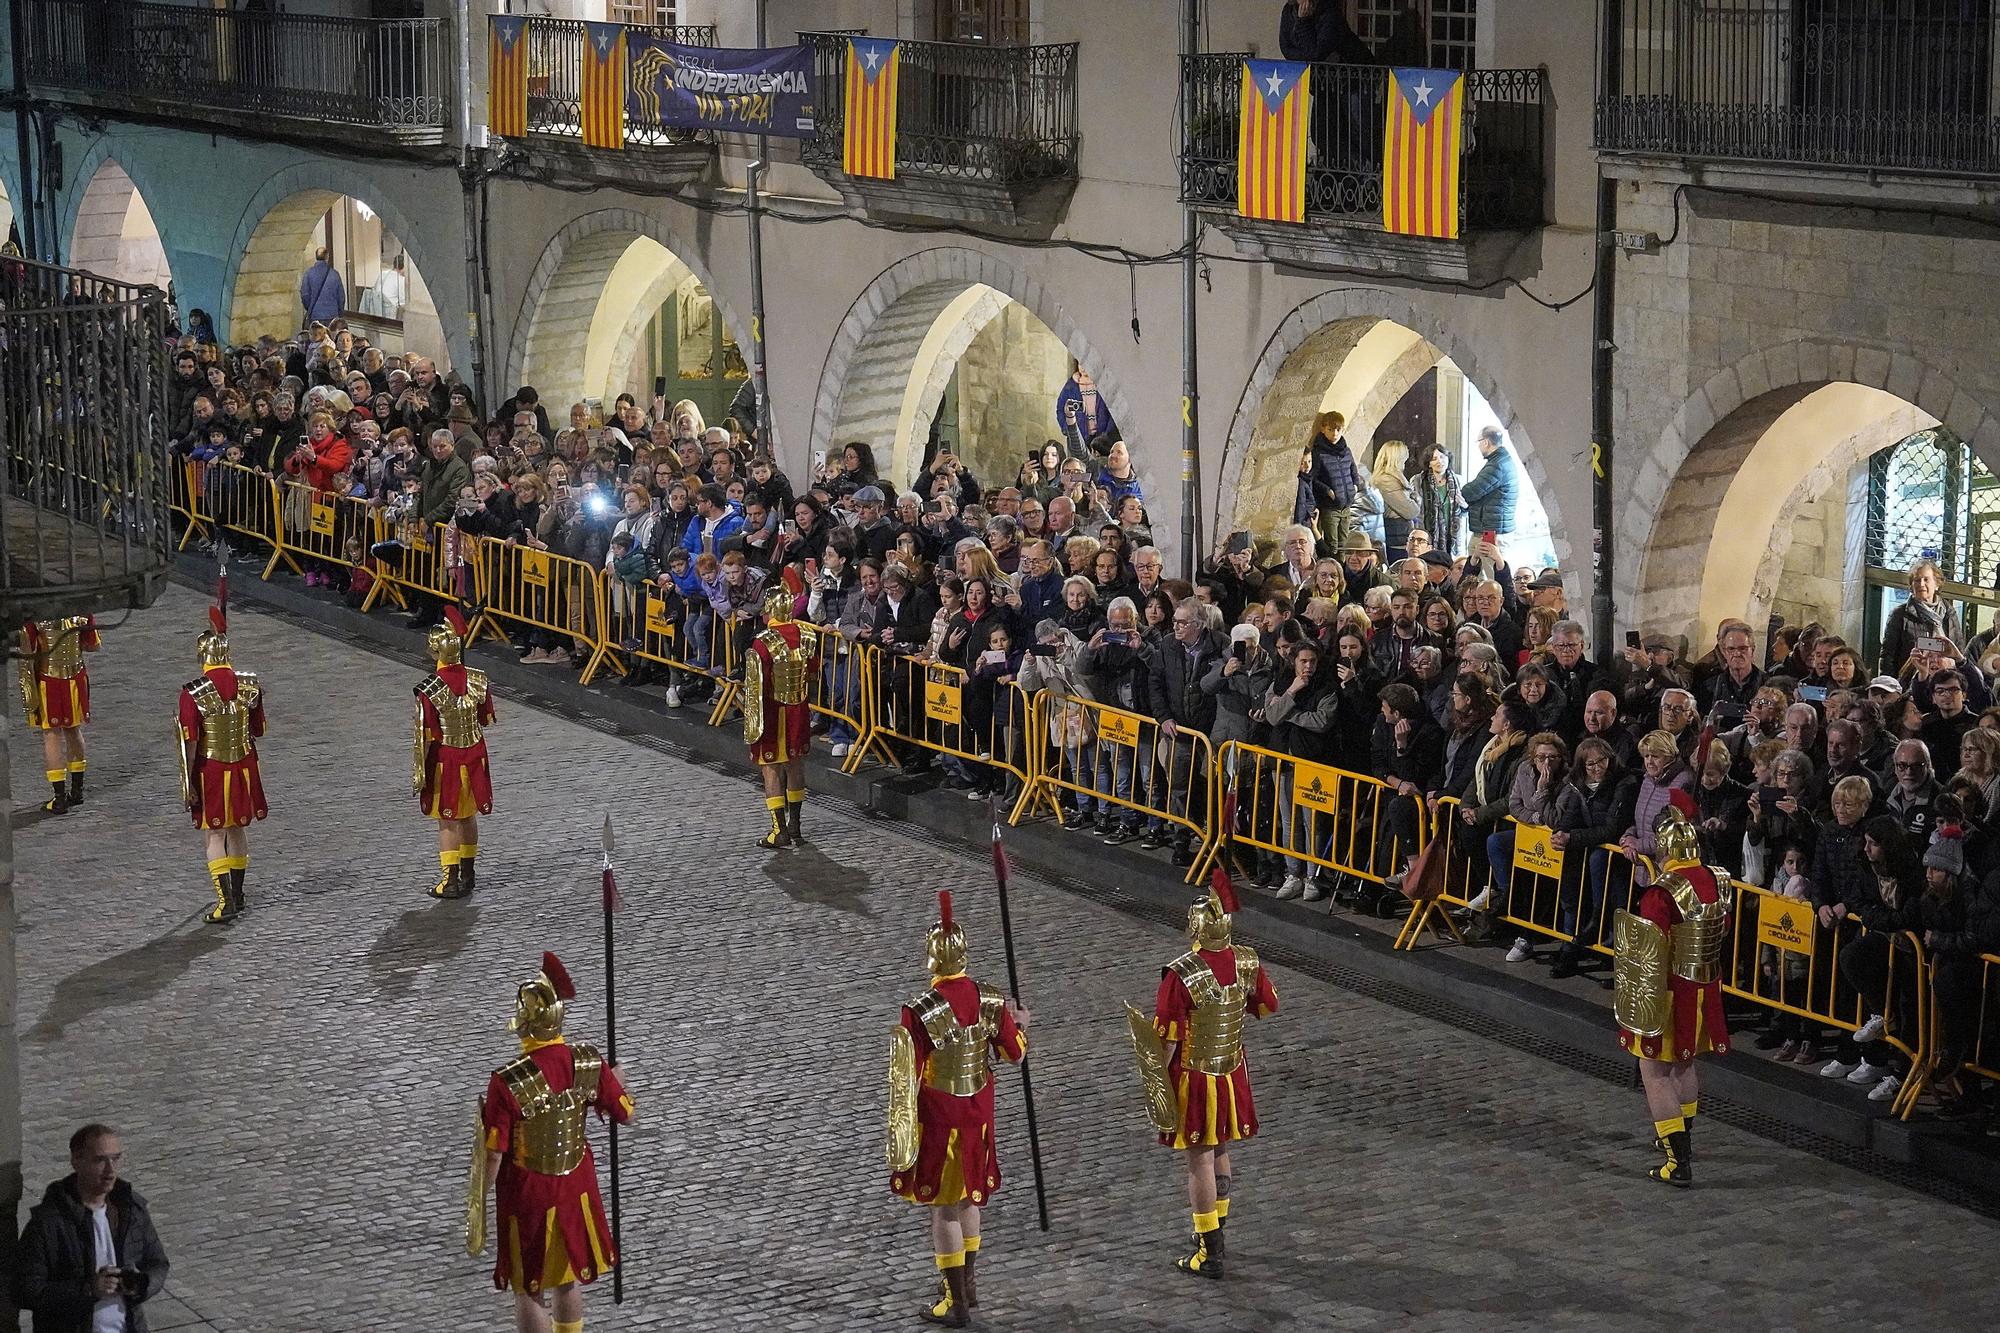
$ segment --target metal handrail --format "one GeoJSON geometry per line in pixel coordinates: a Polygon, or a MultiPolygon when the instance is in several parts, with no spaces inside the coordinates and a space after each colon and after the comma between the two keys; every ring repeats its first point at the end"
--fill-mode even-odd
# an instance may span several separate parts
{"type": "Polygon", "coordinates": [[[1770,3],[1726,6],[1673,0],[1600,0],[1600,50],[1616,52],[1616,66],[1599,68],[1594,140],[1600,151],[1810,166],[1839,170],[1898,170],[1968,177],[2000,176],[2000,128],[1991,85],[1991,53],[2000,18],[1993,3],[1924,9],[1880,4],[1880,0],[1824,0],[1811,6],[1770,3]]]}
{"type": "MultiPolygon", "coordinates": [[[[528,94],[527,127],[530,133],[581,138],[581,75],[587,26],[582,20],[530,17],[526,25],[528,94]]],[[[633,114],[633,101],[628,97],[625,133],[628,146],[713,141],[713,132],[690,127],[668,126],[633,114]]],[[[680,45],[714,47],[717,33],[713,24],[697,25],[624,25],[628,32],[664,38],[680,45]]]]}
{"type": "Polygon", "coordinates": [[[381,20],[260,12],[150,2],[102,3],[97,0],[15,0],[25,8],[26,70],[30,82],[157,103],[162,110],[183,111],[189,107],[385,129],[420,138],[441,137],[448,113],[450,30],[445,20],[434,18],[381,20]]]}
{"type": "MultiPolygon", "coordinates": [[[[1546,188],[1545,111],[1548,102],[1546,72],[1541,69],[1486,69],[1465,72],[1463,159],[1459,176],[1461,230],[1515,230],[1539,225],[1544,219],[1546,188]]],[[[1386,67],[1324,63],[1312,65],[1306,197],[1307,220],[1379,227],[1382,222],[1382,157],[1389,74],[1386,67]]],[[[1234,207],[1237,200],[1243,52],[1187,56],[1183,61],[1182,100],[1181,199],[1195,205],[1234,207]]]]}
{"type": "MultiPolygon", "coordinates": [[[[900,41],[895,155],[897,175],[982,180],[1013,187],[1075,176],[1079,141],[1077,102],[1077,43],[993,47],[941,42],[900,41]]],[[[823,175],[840,172],[845,124],[847,36],[813,31],[799,37],[813,51],[816,136],[802,141],[801,154],[806,166],[823,175]]]]}
{"type": "Polygon", "coordinates": [[[167,458],[167,298],[157,287],[116,282],[75,270],[9,257],[0,259],[0,457],[6,469],[0,488],[0,611],[14,619],[149,604],[161,591],[173,553],[172,474],[167,458]]]}

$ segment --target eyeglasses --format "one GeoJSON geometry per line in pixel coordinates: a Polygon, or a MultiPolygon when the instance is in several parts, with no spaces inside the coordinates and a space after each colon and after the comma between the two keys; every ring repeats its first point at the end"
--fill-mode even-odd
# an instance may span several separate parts
{"type": "Polygon", "coordinates": [[[1896,771],[1912,772],[1923,771],[1926,766],[1920,762],[1895,761],[1893,766],[1896,771]]]}

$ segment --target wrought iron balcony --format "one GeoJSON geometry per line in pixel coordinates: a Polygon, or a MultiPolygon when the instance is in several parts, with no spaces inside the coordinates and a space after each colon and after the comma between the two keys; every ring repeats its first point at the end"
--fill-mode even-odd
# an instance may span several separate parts
{"type": "Polygon", "coordinates": [[[160,289],[116,283],[69,269],[0,257],[0,454],[6,469],[0,488],[0,618],[8,622],[149,604],[163,590],[174,547],[170,521],[167,366],[167,297],[160,289]]]}
{"type": "Polygon", "coordinates": [[[2000,176],[2000,122],[1994,115],[1995,0],[1919,0],[1891,5],[1879,0],[1768,0],[1720,5],[1711,0],[1600,0],[1596,145],[1602,152],[1801,167],[1972,177],[2000,176]]]}
{"type": "MultiPolygon", "coordinates": [[[[528,85],[527,128],[531,134],[581,140],[581,74],[586,31],[584,22],[533,16],[526,26],[528,85]]],[[[642,104],[628,96],[625,132],[628,147],[714,143],[712,131],[665,125],[635,113],[642,104]]],[[[657,36],[681,45],[709,47],[716,45],[714,25],[645,26],[627,25],[632,32],[657,36]]]]}
{"type": "Polygon", "coordinates": [[[94,102],[150,117],[224,121],[239,127],[278,120],[275,127],[310,136],[347,138],[349,126],[381,131],[403,143],[434,144],[443,141],[450,103],[449,26],[441,19],[375,20],[299,14],[251,12],[167,3],[107,3],[102,0],[13,0],[25,10],[27,72],[30,83],[85,93],[94,102]]]}
{"type": "MultiPolygon", "coordinates": [[[[1460,232],[1529,230],[1544,222],[1545,172],[1544,150],[1545,73],[1537,68],[1467,71],[1463,103],[1466,117],[1459,177],[1460,232]]],[[[1381,231],[1382,223],[1382,157],[1390,72],[1386,67],[1318,63],[1312,67],[1306,178],[1306,227],[1325,233],[1328,228],[1381,231]]],[[[1185,58],[1182,111],[1185,134],[1181,157],[1183,201],[1233,212],[1237,202],[1243,54],[1208,54],[1185,58]]],[[[1289,224],[1245,224],[1279,229],[1289,224]]]]}
{"type": "Polygon", "coordinates": [[[847,34],[814,31],[799,36],[813,51],[816,135],[801,142],[804,164],[841,191],[850,204],[873,212],[959,220],[1039,225],[1054,221],[1074,187],[1079,139],[1076,86],[1078,45],[1001,46],[917,41],[899,42],[894,180],[851,178],[842,169],[845,130],[847,34]]]}

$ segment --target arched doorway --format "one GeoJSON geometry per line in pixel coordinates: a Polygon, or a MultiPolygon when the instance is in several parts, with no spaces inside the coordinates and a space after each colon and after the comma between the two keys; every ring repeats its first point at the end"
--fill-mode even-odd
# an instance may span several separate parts
{"type": "MultiPolygon", "coordinates": [[[[1519,465],[1518,497],[1512,529],[1500,534],[1501,550],[1515,569],[1566,564],[1570,549],[1545,500],[1541,466],[1499,388],[1478,374],[1458,342],[1408,309],[1390,309],[1381,292],[1330,293],[1292,312],[1268,346],[1232,423],[1221,481],[1218,531],[1248,530],[1257,541],[1274,544],[1293,512],[1301,452],[1309,445],[1314,418],[1322,411],[1339,410],[1347,419],[1346,436],[1360,468],[1371,470],[1377,443],[1398,440],[1408,446],[1408,466],[1415,469],[1430,444],[1444,448],[1462,484],[1486,465],[1476,441],[1487,427],[1500,428],[1519,465]]],[[[1472,536],[1462,518],[1448,538],[1431,533],[1442,549],[1464,555],[1472,536]]],[[[1584,591],[1576,585],[1568,590],[1573,601],[1584,591]]]]}
{"type": "Polygon", "coordinates": [[[529,285],[509,352],[508,386],[533,385],[555,421],[566,420],[569,406],[583,402],[596,420],[605,418],[619,393],[631,393],[640,403],[693,401],[707,423],[719,423],[748,379],[740,328],[707,279],[658,221],[627,210],[611,210],[576,220],[551,240],[529,285]]]}
{"type": "Polygon", "coordinates": [[[427,282],[403,236],[371,201],[325,189],[307,189],[286,196],[266,211],[252,231],[235,270],[229,296],[226,338],[242,343],[267,335],[282,339],[300,331],[304,317],[300,282],[323,248],[339,280],[341,315],[351,328],[387,352],[433,356],[441,372],[450,369],[449,344],[427,282]]]}
{"type": "Polygon", "coordinates": [[[1939,560],[1961,591],[1974,625],[1992,623],[1992,569],[2000,549],[2000,496],[1986,467],[2000,447],[2000,423],[1945,374],[1901,355],[1825,344],[1795,344],[1755,355],[1710,382],[1679,414],[1662,443],[1634,470],[1615,525],[1634,587],[1620,595],[1621,620],[1707,643],[1720,619],[1816,621],[1856,643],[1872,661],[1885,614],[1903,595],[1903,573],[1919,555],[1939,560]]]}
{"type": "Polygon", "coordinates": [[[166,290],[172,280],[167,254],[150,208],[128,172],[116,161],[106,157],[96,166],[77,205],[67,252],[71,266],[124,282],[154,285],[166,290]]]}
{"type": "MultiPolygon", "coordinates": [[[[831,452],[850,440],[870,445],[883,478],[901,488],[911,483],[935,448],[951,448],[985,486],[1012,485],[1029,448],[1059,435],[1056,396],[1076,366],[1091,374],[1113,420],[1130,421],[1132,416],[1116,384],[1105,379],[1103,364],[1075,324],[1040,285],[994,257],[970,250],[926,250],[880,274],[851,306],[829,352],[814,413],[811,448],[831,452]]],[[[1141,448],[1127,437],[1146,502],[1153,503],[1157,490],[1141,448]]],[[[1169,536],[1155,516],[1156,537],[1169,536]]]]}

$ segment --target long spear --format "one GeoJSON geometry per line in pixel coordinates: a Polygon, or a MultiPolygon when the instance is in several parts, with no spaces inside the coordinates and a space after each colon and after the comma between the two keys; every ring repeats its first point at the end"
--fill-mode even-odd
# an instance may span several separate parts
{"type": "MultiPolygon", "coordinates": [[[[614,915],[620,904],[613,862],[614,840],[612,822],[607,812],[602,827],[602,902],[605,960],[605,1000],[607,1057],[612,1066],[617,1066],[615,991],[614,915]]],[[[620,1181],[617,1121],[611,1120],[609,1130],[610,1209],[614,1248],[620,1252],[620,1261],[613,1269],[613,1304],[623,1304],[622,1271],[620,1181]]]]}
{"type": "MultiPolygon", "coordinates": [[[[1017,964],[1012,932],[1008,893],[1009,863],[1002,841],[998,804],[996,797],[990,804],[992,819],[992,855],[997,886],[1010,995],[1017,1009],[1021,1006],[1017,964]]],[[[1040,1228],[1044,1233],[1051,1229],[1029,1064],[1025,1054],[1019,1065],[1040,1228]]]]}

